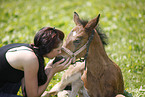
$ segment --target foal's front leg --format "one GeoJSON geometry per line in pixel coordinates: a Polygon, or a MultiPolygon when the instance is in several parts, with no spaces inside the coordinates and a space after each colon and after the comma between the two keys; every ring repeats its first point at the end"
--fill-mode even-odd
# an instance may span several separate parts
{"type": "Polygon", "coordinates": [[[80,79],[82,78],[79,79],[72,83],[72,90],[69,97],[76,97],[78,93],[78,92],[83,85],[84,85],[82,80],[80,79]]]}
{"type": "Polygon", "coordinates": [[[78,93],[79,96],[77,97],[90,97],[88,93],[87,92],[86,87],[85,89],[84,84],[79,91],[79,95],[78,93]]]}

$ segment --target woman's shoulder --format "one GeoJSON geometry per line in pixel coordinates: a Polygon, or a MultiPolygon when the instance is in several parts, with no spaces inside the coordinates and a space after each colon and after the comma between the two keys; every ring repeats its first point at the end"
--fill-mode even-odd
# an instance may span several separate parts
{"type": "Polygon", "coordinates": [[[17,68],[17,67],[21,67],[21,68],[25,66],[31,66],[29,67],[36,65],[34,66],[39,66],[38,59],[34,52],[33,51],[33,50],[28,47],[24,46],[19,46],[21,47],[16,47],[9,50],[8,51],[6,54],[6,58],[11,66],[17,68]]]}
{"type": "Polygon", "coordinates": [[[28,62],[31,61],[29,62],[34,61],[38,61],[38,59],[36,55],[32,49],[28,47],[24,46],[23,46],[16,48],[18,52],[16,52],[20,55],[18,56],[21,56],[21,60],[26,61],[24,62],[28,62]]]}
{"type": "Polygon", "coordinates": [[[36,58],[36,56],[34,52],[31,48],[24,46],[18,46],[20,47],[15,47],[8,50],[7,53],[14,54],[16,56],[22,56],[17,58],[27,59],[31,59],[36,58]]]}
{"type": "Polygon", "coordinates": [[[20,55],[22,55],[21,59],[22,61],[22,65],[25,66],[31,67],[38,66],[39,68],[39,62],[37,57],[34,52],[29,51],[25,51],[20,55]]]}

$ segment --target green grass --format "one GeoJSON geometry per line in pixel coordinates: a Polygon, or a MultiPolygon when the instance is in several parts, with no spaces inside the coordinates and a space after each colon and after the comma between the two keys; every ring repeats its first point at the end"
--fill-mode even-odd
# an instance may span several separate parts
{"type": "MultiPolygon", "coordinates": [[[[122,71],[125,85],[125,89],[135,97],[145,97],[145,91],[142,91],[142,89],[145,89],[145,35],[145,1],[143,0],[90,0],[88,1],[80,0],[32,0],[0,0],[0,47],[6,45],[10,43],[33,43],[33,38],[36,32],[41,28],[45,26],[54,26],[62,30],[67,35],[75,25],[73,21],[73,12],[75,11],[79,14],[81,18],[86,19],[91,19],[95,17],[100,13],[101,14],[100,23],[102,28],[107,35],[109,39],[109,44],[106,48],[106,51],[111,59],[117,63],[120,67],[122,71]]],[[[48,87],[48,90],[55,84],[60,80],[62,73],[60,73],[55,75],[55,76],[50,83],[48,87]]]]}

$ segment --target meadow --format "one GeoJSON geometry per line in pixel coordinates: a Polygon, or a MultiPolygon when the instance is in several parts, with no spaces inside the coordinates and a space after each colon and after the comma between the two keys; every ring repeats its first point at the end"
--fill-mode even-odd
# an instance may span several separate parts
{"type": "MultiPolygon", "coordinates": [[[[36,32],[41,28],[47,26],[51,26],[60,29],[65,32],[67,37],[68,34],[75,25],[73,21],[73,14],[75,10],[78,13],[82,19],[87,19],[89,20],[95,17],[100,13],[101,14],[100,23],[99,23],[103,31],[108,37],[108,44],[105,48],[108,55],[113,61],[119,65],[122,71],[123,76],[124,80],[125,90],[129,93],[129,96],[138,97],[145,97],[145,5],[145,0],[0,0],[0,47],[8,44],[15,43],[33,43],[33,38],[36,32]]],[[[63,72],[56,74],[51,81],[47,89],[48,91],[58,82],[59,82],[63,72]]],[[[48,61],[46,58],[46,64],[48,61]]],[[[21,95],[21,92],[18,93],[21,95]]]]}

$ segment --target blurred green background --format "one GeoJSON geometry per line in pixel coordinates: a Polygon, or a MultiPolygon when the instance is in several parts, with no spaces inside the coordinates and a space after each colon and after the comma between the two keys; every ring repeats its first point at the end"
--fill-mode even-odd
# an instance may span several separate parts
{"type": "MultiPolygon", "coordinates": [[[[67,37],[68,34],[75,25],[73,21],[73,12],[76,11],[80,16],[80,18],[89,20],[95,17],[100,13],[101,14],[100,23],[101,27],[106,35],[107,35],[109,39],[109,43],[106,47],[106,51],[109,57],[120,66],[124,77],[125,89],[135,97],[145,97],[145,1],[143,0],[0,0],[0,47],[12,43],[33,43],[33,38],[36,32],[41,28],[45,26],[50,26],[55,27],[64,31],[67,37]]],[[[62,72],[55,75],[49,85],[47,90],[50,90],[60,79],[63,72],[62,72]]]]}

